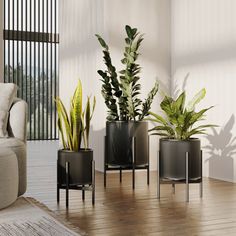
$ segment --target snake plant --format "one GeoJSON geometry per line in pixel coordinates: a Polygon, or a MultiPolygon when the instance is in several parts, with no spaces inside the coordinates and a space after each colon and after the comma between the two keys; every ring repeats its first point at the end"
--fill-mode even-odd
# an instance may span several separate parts
{"type": "Polygon", "coordinates": [[[137,28],[132,28],[126,24],[125,30],[127,35],[125,39],[125,45],[124,56],[121,62],[124,66],[124,69],[118,72],[117,73],[116,68],[112,63],[111,57],[108,45],[100,35],[96,34],[98,40],[103,49],[103,58],[106,66],[106,70],[98,70],[98,74],[102,77],[103,86],[102,84],[102,94],[105,100],[105,103],[108,109],[107,121],[115,121],[120,120],[124,121],[129,120],[143,120],[145,116],[147,116],[154,98],[158,90],[158,83],[156,82],[153,88],[149,93],[147,98],[143,101],[139,98],[141,87],[141,85],[139,84],[141,68],[137,61],[139,54],[140,56],[139,50],[141,43],[143,40],[143,35],[138,32],[137,28]]]}
{"type": "Polygon", "coordinates": [[[149,112],[151,118],[146,118],[150,121],[152,121],[158,124],[157,126],[149,130],[153,135],[157,135],[168,138],[173,139],[182,140],[186,140],[190,139],[193,135],[198,134],[205,134],[206,128],[215,127],[215,125],[209,124],[196,126],[196,123],[202,120],[206,112],[214,106],[203,109],[199,111],[195,111],[195,107],[205,96],[207,90],[203,89],[197,93],[189,103],[185,106],[185,101],[186,95],[185,91],[179,95],[177,99],[175,100],[171,97],[166,96],[161,103],[160,106],[165,115],[164,117],[161,116],[152,112],[149,112]]]}
{"type": "Polygon", "coordinates": [[[61,134],[62,142],[64,149],[77,152],[81,149],[81,144],[83,140],[85,150],[89,148],[89,140],[90,122],[92,118],[94,111],[96,103],[96,98],[94,97],[91,105],[90,97],[87,98],[85,109],[83,110],[82,100],[83,96],[82,91],[82,84],[80,80],[79,80],[72,99],[69,112],[68,113],[63,103],[58,96],[55,100],[57,109],[58,117],[58,126],[60,134],[61,134]]]}

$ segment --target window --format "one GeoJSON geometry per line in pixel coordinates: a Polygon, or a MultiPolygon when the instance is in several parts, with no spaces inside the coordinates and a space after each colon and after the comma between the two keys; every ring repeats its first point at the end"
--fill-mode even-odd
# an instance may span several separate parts
{"type": "Polygon", "coordinates": [[[28,140],[49,140],[58,139],[57,122],[56,108],[54,101],[54,97],[58,95],[58,45],[59,41],[58,26],[58,0],[4,0],[4,82],[12,82],[18,85],[18,96],[28,102],[28,140]]]}

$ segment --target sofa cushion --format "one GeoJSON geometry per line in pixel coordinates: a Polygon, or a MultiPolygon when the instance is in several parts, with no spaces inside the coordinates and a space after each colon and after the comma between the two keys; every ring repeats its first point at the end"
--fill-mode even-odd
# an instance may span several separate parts
{"type": "Polygon", "coordinates": [[[0,138],[9,136],[8,135],[7,132],[7,124],[9,113],[10,108],[15,97],[16,97],[17,91],[17,87],[15,84],[11,83],[0,83],[0,138]]]}
{"type": "Polygon", "coordinates": [[[16,156],[18,161],[19,175],[19,187],[18,196],[19,196],[25,193],[27,185],[27,177],[26,164],[27,158],[26,151],[26,147],[25,143],[17,138],[0,138],[0,153],[3,148],[7,148],[14,152],[16,156]]]}
{"type": "Polygon", "coordinates": [[[0,147],[11,148],[9,149],[20,147],[25,146],[25,143],[17,138],[1,138],[0,141],[0,147]]]}

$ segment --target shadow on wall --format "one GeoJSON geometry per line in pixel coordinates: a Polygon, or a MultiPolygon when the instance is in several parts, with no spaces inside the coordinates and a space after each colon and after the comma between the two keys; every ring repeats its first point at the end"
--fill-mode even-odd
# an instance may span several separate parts
{"type": "Polygon", "coordinates": [[[179,81],[176,80],[178,79],[174,79],[173,81],[173,85],[171,89],[171,96],[175,99],[184,91],[185,91],[187,83],[189,76],[190,72],[189,74],[188,72],[184,78],[181,88],[179,88],[179,81]]]}
{"type": "Polygon", "coordinates": [[[209,162],[209,177],[222,179],[223,180],[228,180],[233,181],[234,179],[234,161],[233,157],[236,152],[236,136],[233,137],[232,130],[235,122],[235,118],[233,114],[229,120],[223,128],[221,129],[219,133],[217,132],[215,128],[212,128],[213,134],[211,135],[207,135],[206,138],[208,140],[209,144],[203,147],[203,148],[207,150],[207,153],[211,155],[210,156],[205,162],[209,162]]]}

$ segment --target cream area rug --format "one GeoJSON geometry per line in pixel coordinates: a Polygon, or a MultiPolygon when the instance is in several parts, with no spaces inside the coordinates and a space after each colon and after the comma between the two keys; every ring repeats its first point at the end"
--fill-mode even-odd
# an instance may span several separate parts
{"type": "Polygon", "coordinates": [[[49,210],[43,205],[39,203],[34,199],[21,197],[13,204],[7,208],[0,210],[0,235],[3,236],[70,236],[87,235],[84,233],[70,224],[62,221],[59,217],[49,210]]]}

